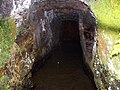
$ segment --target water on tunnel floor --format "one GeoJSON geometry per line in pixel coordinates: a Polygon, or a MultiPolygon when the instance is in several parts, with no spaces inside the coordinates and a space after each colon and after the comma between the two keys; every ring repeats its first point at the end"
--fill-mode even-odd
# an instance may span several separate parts
{"type": "Polygon", "coordinates": [[[68,42],[66,41],[61,43],[60,42],[60,46],[59,44],[58,47],[51,52],[51,56],[46,60],[46,62],[43,67],[39,69],[40,70],[36,72],[32,78],[32,80],[35,86],[35,89],[33,90],[95,90],[94,86],[90,80],[86,75],[83,70],[82,65],[82,51],[80,47],[80,44],[75,42],[68,42]]]}

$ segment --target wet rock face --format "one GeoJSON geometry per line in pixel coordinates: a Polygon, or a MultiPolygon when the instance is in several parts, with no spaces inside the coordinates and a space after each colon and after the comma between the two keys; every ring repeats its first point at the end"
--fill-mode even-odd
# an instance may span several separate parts
{"type": "Polygon", "coordinates": [[[12,0],[0,0],[0,15],[5,16],[9,16],[13,7],[13,3],[12,0]]]}
{"type": "MultiPolygon", "coordinates": [[[[0,1],[0,9],[2,4],[2,0],[0,1]]],[[[2,9],[1,9],[0,10],[0,14],[2,11],[2,9]]]]}

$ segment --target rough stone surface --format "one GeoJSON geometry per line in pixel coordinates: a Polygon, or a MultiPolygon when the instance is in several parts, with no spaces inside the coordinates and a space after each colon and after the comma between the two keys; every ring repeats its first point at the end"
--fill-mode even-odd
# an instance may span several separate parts
{"type": "Polygon", "coordinates": [[[13,5],[12,0],[0,0],[0,17],[1,15],[4,16],[9,16],[13,7],[12,5],[12,3],[13,5]]]}

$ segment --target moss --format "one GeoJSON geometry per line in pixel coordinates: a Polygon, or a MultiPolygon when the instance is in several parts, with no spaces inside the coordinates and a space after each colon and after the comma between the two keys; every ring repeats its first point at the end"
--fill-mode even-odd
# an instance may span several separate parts
{"type": "MultiPolygon", "coordinates": [[[[98,20],[98,29],[99,33],[98,42],[98,53],[101,61],[106,67],[106,68],[109,72],[106,74],[110,74],[108,76],[103,78],[102,83],[104,84],[103,80],[104,81],[107,81],[107,82],[109,86],[111,85],[111,88],[118,87],[114,85],[112,85],[112,83],[118,83],[116,82],[115,82],[115,78],[116,80],[120,80],[120,57],[119,52],[120,54],[120,48],[119,50],[120,46],[119,42],[120,40],[120,21],[119,23],[120,17],[120,1],[118,0],[99,0],[95,2],[90,2],[91,7],[96,16],[98,20]],[[112,79],[113,81],[111,81],[112,79]],[[105,79],[106,77],[106,80],[105,79]]],[[[103,88],[101,87],[103,86],[99,87],[99,88],[103,88]]],[[[113,89],[111,90],[115,90],[117,89],[113,89]]],[[[100,81],[99,79],[98,82],[100,81]]],[[[104,72],[103,74],[105,74],[104,72]]],[[[108,86],[107,88],[109,88],[108,86]]]]}
{"type": "Polygon", "coordinates": [[[10,50],[12,47],[15,37],[16,33],[15,34],[16,31],[15,20],[11,18],[4,18],[0,20],[0,33],[1,31],[0,36],[0,67],[2,67],[2,64],[7,60],[10,58],[10,50]]]}

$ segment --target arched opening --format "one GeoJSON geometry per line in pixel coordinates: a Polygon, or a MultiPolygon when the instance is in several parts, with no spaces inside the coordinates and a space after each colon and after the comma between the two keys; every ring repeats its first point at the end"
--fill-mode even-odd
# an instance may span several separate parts
{"type": "Polygon", "coordinates": [[[43,67],[39,68],[39,69],[33,77],[32,80],[35,86],[35,90],[72,90],[95,90],[94,86],[87,76],[85,74],[82,67],[83,54],[82,49],[80,44],[79,27],[79,21],[73,20],[63,20],[59,21],[55,20],[51,23],[51,28],[53,32],[53,40],[55,44],[56,42],[56,48],[55,48],[50,52],[50,56],[44,61],[46,61],[43,67]],[[86,86],[87,84],[87,88],[86,86]]]}

